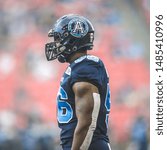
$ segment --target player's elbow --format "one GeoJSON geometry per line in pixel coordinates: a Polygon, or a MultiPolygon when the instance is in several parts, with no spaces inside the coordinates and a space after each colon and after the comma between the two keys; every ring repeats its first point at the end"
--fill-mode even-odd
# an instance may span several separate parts
{"type": "Polygon", "coordinates": [[[90,118],[86,118],[82,120],[82,127],[84,128],[88,128],[91,124],[92,120],[91,116],[90,118]]]}
{"type": "Polygon", "coordinates": [[[92,118],[84,118],[86,119],[82,119],[81,121],[78,121],[78,130],[86,130],[86,132],[89,128],[91,124],[92,120],[92,118]]]}

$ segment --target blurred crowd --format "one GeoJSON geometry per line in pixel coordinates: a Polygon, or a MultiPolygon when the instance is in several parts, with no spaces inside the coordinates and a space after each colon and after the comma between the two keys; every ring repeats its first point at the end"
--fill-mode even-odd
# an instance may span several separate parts
{"type": "Polygon", "coordinates": [[[110,77],[111,98],[112,104],[109,122],[109,133],[111,144],[114,150],[149,150],[149,0],[56,0],[6,0],[0,2],[0,150],[60,150],[59,130],[57,126],[56,115],[56,97],[60,79],[67,64],[60,64],[55,61],[50,63],[46,61],[44,50],[45,43],[47,42],[47,33],[57,19],[63,15],[71,13],[79,14],[84,16],[91,20],[95,28],[95,38],[94,49],[91,53],[100,57],[104,62],[108,70],[110,77]]]}

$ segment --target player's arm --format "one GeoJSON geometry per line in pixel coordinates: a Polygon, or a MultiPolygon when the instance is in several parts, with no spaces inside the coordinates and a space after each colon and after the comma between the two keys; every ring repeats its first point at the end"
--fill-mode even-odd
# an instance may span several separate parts
{"type": "Polygon", "coordinates": [[[73,89],[75,96],[75,106],[77,118],[78,120],[77,125],[75,130],[74,135],[72,146],[72,150],[87,150],[87,149],[90,144],[92,139],[93,133],[96,127],[96,123],[100,107],[100,97],[98,93],[98,88],[92,84],[87,82],[77,82],[73,85],[73,89]]]}

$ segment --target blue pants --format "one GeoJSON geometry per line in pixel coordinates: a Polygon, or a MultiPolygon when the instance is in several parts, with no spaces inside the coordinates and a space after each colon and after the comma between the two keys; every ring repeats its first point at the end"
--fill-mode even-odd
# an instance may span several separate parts
{"type": "Polygon", "coordinates": [[[92,143],[91,144],[88,150],[111,150],[109,143],[105,142],[107,141],[102,140],[98,140],[92,143]]]}
{"type": "MultiPolygon", "coordinates": [[[[91,144],[88,150],[111,150],[109,143],[105,142],[107,141],[102,140],[98,140],[92,143],[91,144]]],[[[63,148],[63,150],[71,150],[71,148],[63,148]]]]}

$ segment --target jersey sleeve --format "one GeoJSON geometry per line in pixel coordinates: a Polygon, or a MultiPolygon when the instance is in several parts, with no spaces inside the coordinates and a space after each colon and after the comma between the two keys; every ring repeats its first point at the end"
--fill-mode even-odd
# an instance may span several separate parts
{"type": "Polygon", "coordinates": [[[95,62],[87,61],[89,62],[85,62],[77,64],[76,65],[73,69],[72,71],[71,82],[71,86],[76,82],[88,82],[96,86],[96,87],[100,87],[102,85],[101,76],[101,66],[97,63],[93,63],[95,62]]]}

